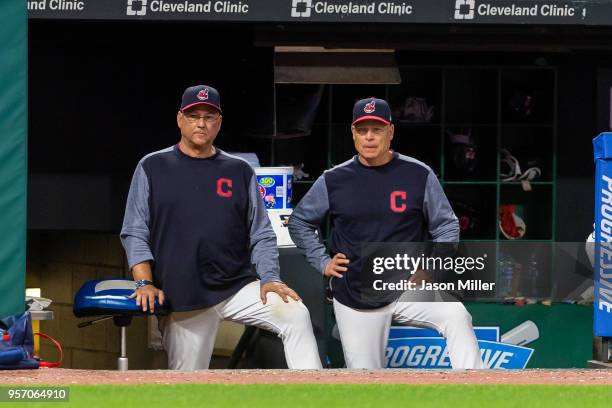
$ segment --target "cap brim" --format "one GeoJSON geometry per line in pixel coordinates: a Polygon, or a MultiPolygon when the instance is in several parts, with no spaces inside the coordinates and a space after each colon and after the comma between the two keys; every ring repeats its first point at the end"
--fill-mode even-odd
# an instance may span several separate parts
{"type": "Polygon", "coordinates": [[[376,116],[364,116],[362,117],[361,117],[352,122],[352,125],[361,122],[365,120],[373,120],[378,121],[384,123],[388,125],[392,123],[380,117],[376,116]]]}
{"type": "Polygon", "coordinates": [[[213,104],[209,102],[205,102],[201,101],[203,102],[196,102],[189,104],[185,106],[180,109],[181,111],[185,111],[185,110],[197,105],[206,105],[211,106],[218,110],[221,114],[222,110],[221,109],[218,105],[213,104]]]}

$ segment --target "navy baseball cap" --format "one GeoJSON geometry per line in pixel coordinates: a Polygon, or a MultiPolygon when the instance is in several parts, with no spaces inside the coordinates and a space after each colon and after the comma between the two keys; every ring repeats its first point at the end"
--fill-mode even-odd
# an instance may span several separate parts
{"type": "Polygon", "coordinates": [[[378,98],[370,97],[371,98],[362,99],[356,102],[353,108],[353,120],[352,125],[353,125],[364,120],[375,120],[380,121],[386,124],[391,124],[392,120],[391,115],[391,109],[386,101],[378,98]]]}
{"type": "Polygon", "coordinates": [[[203,104],[211,106],[218,110],[221,114],[220,94],[215,88],[205,85],[198,85],[187,88],[183,93],[180,110],[183,111],[193,106],[203,104]]]}

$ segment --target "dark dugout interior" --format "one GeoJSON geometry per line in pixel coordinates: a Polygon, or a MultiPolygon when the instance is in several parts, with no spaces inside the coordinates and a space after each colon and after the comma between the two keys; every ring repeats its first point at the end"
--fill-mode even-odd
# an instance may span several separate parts
{"type": "MultiPolygon", "coordinates": [[[[149,153],[177,143],[181,137],[175,124],[182,91],[188,86],[204,83],[216,87],[222,96],[223,126],[217,143],[226,150],[257,151],[257,140],[240,136],[257,129],[263,134],[273,132],[273,52],[271,47],[254,47],[250,27],[245,25],[201,24],[35,21],[30,23],[29,43],[29,166],[30,180],[29,227],[36,229],[62,229],[118,231],[120,225],[132,171],[140,158],[149,153]]],[[[263,164],[270,158],[261,157],[263,164]]]]}
{"type": "Polygon", "coordinates": [[[422,65],[535,66],[543,64],[558,67],[557,92],[557,240],[575,241],[584,239],[591,228],[593,203],[593,165],[591,139],[608,126],[609,100],[598,100],[598,80],[601,86],[602,71],[612,67],[612,59],[607,48],[612,36],[606,30],[586,29],[491,28],[463,29],[448,27],[412,26],[407,31],[391,25],[368,26],[348,25],[329,31],[330,26],[290,26],[217,23],[42,21],[32,20],[29,29],[29,228],[52,230],[91,230],[117,232],[120,227],[131,174],[138,160],[145,155],[179,142],[176,115],[183,88],[198,83],[207,83],[220,89],[223,107],[223,124],[217,145],[228,151],[257,151],[262,165],[269,165],[272,160],[266,139],[246,135],[268,135],[274,132],[274,111],[273,44],[330,45],[345,47],[395,48],[398,64],[422,65]]]}

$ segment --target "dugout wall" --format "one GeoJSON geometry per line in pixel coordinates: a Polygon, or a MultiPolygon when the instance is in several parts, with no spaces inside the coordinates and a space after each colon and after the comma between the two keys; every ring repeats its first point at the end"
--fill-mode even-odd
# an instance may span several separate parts
{"type": "Polygon", "coordinates": [[[27,122],[28,118],[27,103],[27,12],[24,1],[14,0],[7,0],[0,3],[0,98],[0,235],[3,241],[0,250],[0,318],[22,312],[24,308],[26,245],[26,191],[27,169],[27,122]]]}

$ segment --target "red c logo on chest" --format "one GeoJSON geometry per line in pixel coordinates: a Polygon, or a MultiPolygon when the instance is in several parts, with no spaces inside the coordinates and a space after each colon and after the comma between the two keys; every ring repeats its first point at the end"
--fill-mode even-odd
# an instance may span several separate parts
{"type": "Polygon", "coordinates": [[[231,179],[223,178],[219,178],[217,181],[217,191],[216,189],[217,194],[221,197],[227,198],[232,196],[232,187],[233,183],[231,179]]]}
{"type": "Polygon", "coordinates": [[[393,212],[398,213],[403,213],[407,208],[405,201],[407,197],[407,193],[404,191],[393,191],[390,195],[390,207],[393,212]]]}

